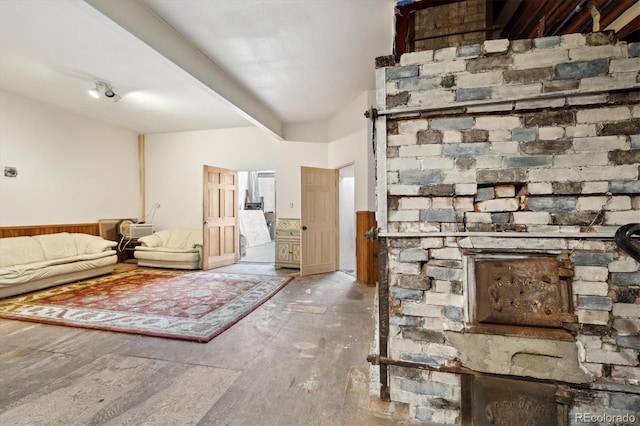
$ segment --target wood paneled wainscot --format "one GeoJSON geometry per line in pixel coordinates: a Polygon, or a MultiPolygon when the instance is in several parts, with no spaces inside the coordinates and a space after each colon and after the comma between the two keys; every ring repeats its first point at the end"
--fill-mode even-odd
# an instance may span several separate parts
{"type": "Polygon", "coordinates": [[[284,218],[276,220],[275,239],[275,268],[300,268],[300,219],[284,218]]]}
{"type": "Polygon", "coordinates": [[[4,238],[24,236],[31,236],[64,232],[73,233],[81,233],[100,236],[99,223],[85,223],[83,224],[66,224],[44,225],[34,225],[16,226],[0,227],[0,238],[4,238]]]}

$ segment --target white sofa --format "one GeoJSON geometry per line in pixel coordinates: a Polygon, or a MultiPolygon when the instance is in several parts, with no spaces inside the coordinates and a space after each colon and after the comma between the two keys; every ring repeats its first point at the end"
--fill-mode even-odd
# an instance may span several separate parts
{"type": "Polygon", "coordinates": [[[118,243],[92,235],[76,233],[57,233],[26,237],[20,237],[0,238],[0,298],[42,289],[48,287],[101,275],[113,272],[114,267],[117,262],[117,252],[113,249],[118,243]]]}
{"type": "Polygon", "coordinates": [[[174,228],[170,229],[158,231],[151,235],[139,238],[137,242],[142,243],[135,248],[134,256],[137,260],[139,266],[180,269],[201,269],[202,265],[202,247],[203,243],[202,230],[198,229],[184,228],[174,228]]]}

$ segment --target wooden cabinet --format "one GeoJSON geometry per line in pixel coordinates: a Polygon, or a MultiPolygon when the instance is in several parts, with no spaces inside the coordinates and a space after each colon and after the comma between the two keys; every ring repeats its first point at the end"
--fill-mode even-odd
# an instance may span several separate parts
{"type": "Polygon", "coordinates": [[[300,269],[300,219],[283,218],[276,220],[275,236],[275,268],[281,268],[283,267],[300,269]]]}

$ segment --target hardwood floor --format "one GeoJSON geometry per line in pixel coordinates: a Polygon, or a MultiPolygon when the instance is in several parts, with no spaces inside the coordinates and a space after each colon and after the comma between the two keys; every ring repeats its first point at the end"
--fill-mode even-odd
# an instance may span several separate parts
{"type": "MultiPolygon", "coordinates": [[[[378,410],[369,410],[368,379],[369,366],[366,361],[374,334],[373,313],[374,288],[354,282],[353,277],[339,272],[305,277],[297,277],[270,300],[224,333],[205,344],[167,339],[5,320],[0,320],[0,425],[219,425],[366,425],[407,424],[402,414],[393,419],[378,410]]],[[[288,269],[274,270],[273,265],[243,264],[218,269],[227,272],[287,275],[298,271],[288,269]]],[[[118,265],[123,269],[136,266],[118,265]]]]}

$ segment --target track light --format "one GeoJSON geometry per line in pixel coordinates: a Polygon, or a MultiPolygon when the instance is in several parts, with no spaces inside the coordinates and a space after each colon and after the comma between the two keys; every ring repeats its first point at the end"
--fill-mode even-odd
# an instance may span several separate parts
{"type": "Polygon", "coordinates": [[[111,99],[115,102],[119,101],[120,97],[114,90],[114,89],[105,82],[101,81],[95,81],[96,87],[89,90],[89,95],[97,99],[101,96],[104,96],[111,99]]]}

